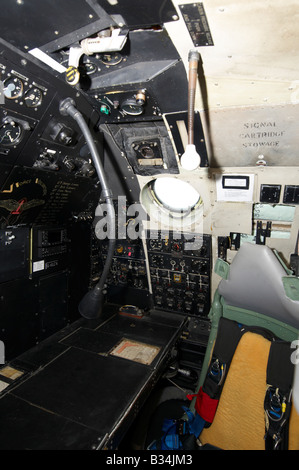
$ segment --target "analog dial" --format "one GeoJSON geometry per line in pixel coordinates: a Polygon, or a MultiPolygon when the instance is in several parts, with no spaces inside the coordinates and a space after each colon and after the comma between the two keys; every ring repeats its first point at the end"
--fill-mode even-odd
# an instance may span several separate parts
{"type": "Polygon", "coordinates": [[[13,146],[19,143],[22,137],[23,131],[22,127],[18,124],[14,122],[8,122],[3,124],[0,128],[0,144],[4,146],[13,146]]]}
{"type": "Polygon", "coordinates": [[[133,116],[139,115],[143,113],[143,109],[142,105],[138,104],[137,104],[135,99],[126,99],[121,105],[121,110],[126,114],[131,115],[135,115],[133,116]]]}
{"type": "Polygon", "coordinates": [[[24,99],[26,106],[30,108],[36,107],[40,105],[43,97],[42,92],[39,88],[35,87],[32,88],[26,92],[24,99]]]}
{"type": "Polygon", "coordinates": [[[102,54],[101,59],[101,60],[105,65],[109,66],[113,66],[119,64],[122,60],[122,56],[120,53],[116,52],[112,53],[106,53],[102,54]]]}
{"type": "Polygon", "coordinates": [[[23,88],[24,88],[22,80],[17,77],[12,76],[5,80],[4,85],[4,96],[8,99],[16,99],[23,95],[23,88]]]}
{"type": "Polygon", "coordinates": [[[149,244],[151,249],[154,250],[161,250],[163,245],[162,241],[161,240],[151,239],[150,238],[149,244]]]}

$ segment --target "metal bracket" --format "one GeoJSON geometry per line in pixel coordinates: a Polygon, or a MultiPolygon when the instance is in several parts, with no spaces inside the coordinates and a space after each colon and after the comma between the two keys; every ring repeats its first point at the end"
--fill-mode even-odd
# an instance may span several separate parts
{"type": "Polygon", "coordinates": [[[271,234],[272,222],[267,222],[266,227],[267,228],[263,228],[263,222],[261,221],[257,221],[256,240],[256,244],[265,245],[267,236],[268,237],[270,237],[271,234]]]}

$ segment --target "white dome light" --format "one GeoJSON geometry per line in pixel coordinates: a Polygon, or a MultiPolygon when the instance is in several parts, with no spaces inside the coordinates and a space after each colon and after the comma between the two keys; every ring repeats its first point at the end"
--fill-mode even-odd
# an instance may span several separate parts
{"type": "Polygon", "coordinates": [[[200,196],[198,192],[188,183],[175,178],[164,177],[156,180],[153,187],[154,192],[157,198],[163,206],[170,210],[177,212],[184,212],[189,210],[193,208],[200,200],[200,196]]]}
{"type": "Polygon", "coordinates": [[[186,146],[185,152],[182,156],[180,161],[181,165],[185,170],[192,171],[198,168],[200,164],[201,160],[200,156],[199,155],[196,151],[195,145],[191,144],[190,144],[186,146]]]}

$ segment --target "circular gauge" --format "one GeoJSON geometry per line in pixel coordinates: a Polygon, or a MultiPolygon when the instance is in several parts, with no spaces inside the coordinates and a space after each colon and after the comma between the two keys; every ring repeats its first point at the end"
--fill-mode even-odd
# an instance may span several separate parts
{"type": "Polygon", "coordinates": [[[16,99],[23,95],[23,84],[22,80],[17,77],[12,76],[5,80],[4,85],[4,96],[8,99],[16,99]]]}
{"type": "Polygon", "coordinates": [[[180,252],[182,248],[180,243],[176,242],[173,242],[171,247],[172,251],[176,252],[180,252]]]}
{"type": "Polygon", "coordinates": [[[109,66],[113,66],[119,64],[122,60],[122,55],[117,52],[113,53],[104,53],[103,56],[102,54],[100,59],[105,65],[109,66]]]}
{"type": "Polygon", "coordinates": [[[121,107],[121,109],[125,114],[137,116],[143,113],[143,108],[141,104],[136,103],[136,100],[132,98],[133,99],[128,99],[123,102],[120,107],[121,107]]]}
{"type": "Polygon", "coordinates": [[[161,250],[163,245],[161,240],[154,239],[150,239],[149,244],[151,249],[156,250],[161,250]]]}
{"type": "Polygon", "coordinates": [[[19,143],[22,137],[23,131],[22,127],[18,124],[14,122],[7,122],[9,123],[4,123],[0,128],[0,144],[4,146],[13,146],[19,143]]]}
{"type": "Polygon", "coordinates": [[[25,103],[27,107],[31,108],[39,106],[41,104],[43,96],[42,92],[39,88],[35,87],[27,91],[24,98],[25,103]]]}

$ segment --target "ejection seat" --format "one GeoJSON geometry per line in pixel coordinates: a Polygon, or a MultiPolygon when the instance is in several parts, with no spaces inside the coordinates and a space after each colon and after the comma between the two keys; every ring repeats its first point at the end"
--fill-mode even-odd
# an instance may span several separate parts
{"type": "MultiPolygon", "coordinates": [[[[298,394],[298,390],[293,390],[294,363],[298,361],[295,347],[298,343],[299,333],[299,279],[293,276],[276,253],[266,246],[246,243],[241,246],[230,265],[221,259],[217,260],[215,270],[222,278],[216,291],[209,315],[211,322],[211,331],[196,393],[189,397],[191,402],[182,419],[186,423],[187,433],[195,435],[196,449],[246,450],[299,449],[299,410],[293,405],[299,399],[297,394],[287,409],[281,394],[282,390],[289,398],[291,392],[298,394]],[[238,340],[234,345],[234,334],[243,331],[238,340]]],[[[186,436],[180,435],[181,424],[175,428],[183,449],[186,436]]]]}

